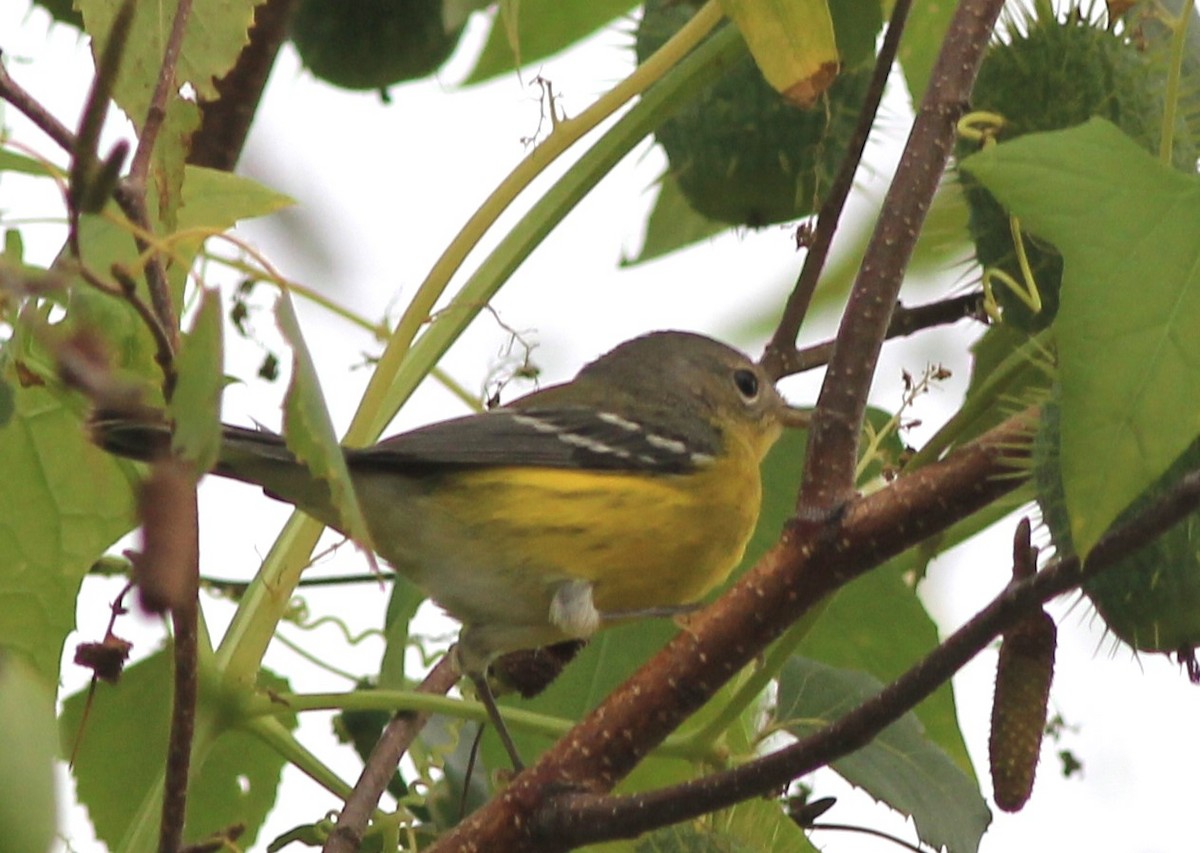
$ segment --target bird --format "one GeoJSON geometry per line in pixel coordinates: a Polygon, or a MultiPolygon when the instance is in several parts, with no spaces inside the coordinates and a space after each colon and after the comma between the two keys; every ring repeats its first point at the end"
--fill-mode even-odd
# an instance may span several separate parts
{"type": "MultiPolygon", "coordinates": [[[[786,403],[762,367],[737,350],[711,338],[690,332],[661,330],[625,342],[583,367],[571,381],[532,392],[503,406],[400,433],[366,448],[344,448],[345,461],[376,552],[462,624],[456,651],[459,669],[473,680],[517,768],[521,762],[499,717],[484,675],[500,655],[589,637],[605,626],[631,619],[685,612],[725,579],[742,557],[761,509],[761,461],[786,427],[806,427],[807,413],[786,403]]],[[[336,530],[348,533],[328,486],[292,454],[282,436],[263,430],[224,426],[219,456],[212,473],[255,485],[336,530]]],[[[94,439],[109,452],[150,461],[170,448],[170,425],[159,419],[106,416],[93,418],[94,439]]]]}

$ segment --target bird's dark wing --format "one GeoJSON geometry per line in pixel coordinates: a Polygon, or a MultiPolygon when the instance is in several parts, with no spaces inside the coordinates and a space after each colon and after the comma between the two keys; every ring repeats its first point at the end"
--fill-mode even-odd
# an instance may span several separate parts
{"type": "Polygon", "coordinates": [[[685,473],[710,463],[720,447],[717,433],[685,437],[677,430],[638,423],[616,413],[576,407],[501,409],[435,424],[389,438],[372,447],[346,451],[350,467],[371,466],[416,476],[449,469],[518,466],[667,473],[685,473]]]}

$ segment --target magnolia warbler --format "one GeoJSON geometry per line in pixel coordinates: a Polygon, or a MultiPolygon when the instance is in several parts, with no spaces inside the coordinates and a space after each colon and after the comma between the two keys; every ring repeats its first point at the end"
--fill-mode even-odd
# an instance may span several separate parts
{"type": "MultiPolygon", "coordinates": [[[[709,338],[685,332],[657,332],[626,342],[583,368],[572,381],[535,392],[499,408],[419,428],[344,455],[377,552],[463,624],[457,651],[461,669],[475,680],[518,767],[519,761],[500,723],[482,676],[497,655],[588,636],[612,621],[678,611],[720,584],[741,558],[758,517],[761,500],[760,463],[785,426],[804,426],[808,417],[785,403],[762,368],[739,352],[709,338]]],[[[279,435],[227,426],[215,473],[257,485],[337,530],[340,521],[326,486],[292,456],[279,435]]],[[[99,424],[99,442],[113,452],[147,459],[166,448],[165,426],[111,420],[99,424]]]]}

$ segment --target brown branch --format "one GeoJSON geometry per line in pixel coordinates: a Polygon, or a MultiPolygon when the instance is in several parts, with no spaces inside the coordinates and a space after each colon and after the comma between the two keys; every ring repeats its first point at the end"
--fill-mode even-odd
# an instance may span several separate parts
{"type": "Polygon", "coordinates": [[[874,696],[826,727],[772,754],[721,773],[652,792],[622,797],[570,793],[545,801],[536,817],[538,850],[565,849],[581,844],[634,836],[639,833],[727,807],[754,796],[769,795],[792,780],[868,744],[881,731],[924,700],[1009,627],[1046,602],[1074,588],[1156,538],[1200,507],[1200,470],[1183,478],[1170,492],[1129,522],[1103,536],[1083,567],[1075,557],[1059,558],[1034,576],[1012,581],[993,601],[922,660],[874,696]]]}
{"type": "MultiPolygon", "coordinates": [[[[53,116],[0,66],[0,97],[9,102],[72,156],[72,188],[67,197],[69,218],[72,224],[67,238],[71,252],[80,262],[87,282],[110,295],[125,298],[146,322],[157,345],[157,360],[164,372],[164,387],[169,394],[175,383],[173,360],[178,343],[177,326],[161,259],[156,255],[151,257],[146,272],[152,302],[153,322],[134,289],[123,279],[119,289],[105,283],[95,275],[86,275],[76,234],[81,198],[90,194],[88,185],[94,180],[95,144],[108,104],[108,95],[115,77],[135,5],[133,0],[127,0],[114,19],[109,40],[98,59],[97,75],[80,118],[80,132],[75,134],[53,116]]],[[[146,231],[150,231],[145,198],[145,171],[148,167],[148,154],[161,121],[155,122],[148,116],[149,135],[143,131],[131,171],[131,177],[116,183],[112,195],[129,220],[146,231]]],[[[164,113],[166,97],[170,94],[187,10],[192,0],[181,0],[155,96],[163,102],[151,107],[151,116],[164,113]]],[[[138,250],[144,252],[148,246],[142,239],[136,239],[138,250]]]]}
{"type": "Polygon", "coordinates": [[[1010,420],[934,464],[899,479],[885,489],[851,503],[814,538],[796,521],[787,527],[779,544],[712,606],[699,613],[681,633],[530,768],[515,779],[504,794],[472,815],[433,849],[437,850],[488,849],[512,851],[548,849],[532,823],[549,791],[578,790],[599,793],[609,790],[643,757],[795,621],[834,589],[996,500],[1022,482],[1013,467],[1016,460],[1027,456],[1028,414],[1010,420]]]}
{"type": "Polygon", "coordinates": [[[201,102],[202,119],[201,126],[193,137],[188,157],[188,163],[231,172],[237,163],[279,49],[285,39],[295,0],[267,0],[256,7],[248,44],[244,47],[232,69],[215,84],[218,94],[218,99],[201,102]]]}
{"type": "MultiPolygon", "coordinates": [[[[155,566],[155,574],[174,587],[169,600],[175,634],[174,651],[174,696],[168,745],[158,853],[176,853],[181,847],[186,814],[190,761],[198,696],[198,509],[196,504],[195,477],[192,473],[187,491],[191,505],[180,508],[171,531],[164,535],[179,538],[176,565],[155,566]]],[[[176,72],[193,0],[178,0],[151,101],[140,132],[128,175],[114,194],[129,219],[146,233],[153,233],[147,202],[147,181],[152,155],[165,118],[169,99],[177,96],[176,72]]],[[[143,270],[153,312],[165,336],[169,351],[160,342],[158,358],[164,374],[163,391],[168,400],[173,394],[176,378],[173,355],[178,348],[178,322],[161,254],[152,252],[143,270]]],[[[190,466],[182,460],[170,459],[157,466],[190,466]]],[[[134,237],[139,252],[145,253],[149,247],[141,237],[134,237]]],[[[188,479],[188,471],[176,471],[175,480],[188,479]]],[[[124,286],[127,295],[134,295],[127,282],[124,286]]]]}
{"type": "Polygon", "coordinates": [[[113,90],[119,74],[121,61],[129,38],[135,9],[132,0],[125,0],[114,17],[103,48],[97,50],[95,75],[81,113],[74,146],[71,151],[68,198],[68,207],[70,215],[70,242],[73,250],[78,258],[78,244],[77,233],[79,217],[82,213],[96,213],[102,210],[116,184],[116,179],[128,148],[127,143],[117,143],[123,147],[116,174],[108,176],[109,185],[103,188],[95,186],[99,171],[97,167],[99,137],[107,117],[113,90]]]}
{"type": "Polygon", "coordinates": [[[800,518],[825,519],[853,496],[858,442],[871,382],[906,268],[921,226],[952,149],[956,121],[962,111],[1003,0],[962,0],[951,22],[903,154],[882,206],[886,214],[879,219],[853,286],[814,414],[798,508],[800,518]]]}
{"type": "Polygon", "coordinates": [[[0,61],[0,99],[7,101],[65,151],[70,152],[76,149],[75,135],[70,129],[51,114],[34,98],[12,78],[4,64],[0,61]]]}
{"type": "MultiPolygon", "coordinates": [[[[115,264],[109,270],[120,286],[114,295],[124,299],[131,305],[145,323],[156,343],[156,361],[164,372],[165,384],[173,388],[176,376],[174,362],[174,352],[177,345],[177,329],[174,323],[164,325],[159,316],[137,293],[137,281],[119,265],[115,264]]],[[[81,275],[94,286],[112,294],[112,290],[102,286],[102,281],[81,265],[81,275]]]]}
{"type": "MultiPolygon", "coordinates": [[[[932,327],[952,324],[968,318],[984,321],[986,316],[982,311],[983,295],[981,291],[966,294],[908,308],[899,303],[894,311],[885,336],[888,339],[907,336],[932,327]]],[[[835,341],[830,340],[783,354],[781,361],[781,376],[788,376],[826,365],[833,353],[835,341]]]]}
{"type": "Polygon", "coordinates": [[[78,727],[73,740],[68,760],[68,768],[74,768],[83,739],[84,732],[93,707],[97,687],[100,679],[110,683],[118,682],[133,645],[114,634],[117,619],[128,612],[124,605],[125,596],[133,589],[133,582],[127,582],[110,604],[110,616],[103,640],[99,643],[91,642],[77,644],[74,663],[93,670],[78,727]]]}
{"type": "MultiPolygon", "coordinates": [[[[346,801],[334,829],[324,844],[323,853],[353,853],[359,849],[366,826],[388,784],[395,774],[398,763],[429,718],[429,712],[400,711],[393,716],[372,751],[350,797],[346,801]]],[[[460,675],[450,655],[445,655],[429,673],[418,688],[419,693],[445,694],[458,682],[460,675]]]]}
{"type": "MultiPolygon", "coordinates": [[[[165,117],[169,98],[176,94],[176,70],[193,0],[177,0],[176,10],[166,44],[154,92],[143,123],[128,176],[117,189],[116,199],[132,222],[147,232],[152,231],[147,203],[147,181],[152,154],[165,117]]],[[[150,254],[144,270],[151,305],[161,325],[168,331],[172,352],[178,349],[178,323],[161,255],[155,252],[150,254]]],[[[164,366],[164,394],[169,400],[174,388],[174,373],[169,364],[164,366]]],[[[145,253],[149,247],[140,237],[135,240],[139,251],[145,253]]]]}
{"type": "Polygon", "coordinates": [[[166,116],[168,102],[173,96],[177,96],[176,72],[193,0],[177,0],[175,13],[164,51],[154,91],[141,130],[127,180],[133,193],[144,198],[151,159],[158,136],[166,116]]]}
{"type": "Polygon", "coordinates": [[[151,476],[142,487],[138,511],[143,525],[143,551],[134,557],[134,575],[143,605],[154,613],[170,608],[174,633],[172,650],[174,664],[172,713],[167,751],[158,853],[177,853],[181,847],[187,809],[189,772],[198,697],[199,611],[198,607],[199,547],[198,513],[196,501],[196,473],[191,463],[176,456],[166,456],[153,465],[151,476]]]}
{"type": "Polygon", "coordinates": [[[894,63],[906,19],[911,6],[911,0],[899,0],[894,5],[889,23],[857,121],[836,175],[818,213],[813,240],[806,253],[803,266],[772,338],[767,346],[762,359],[763,367],[774,380],[784,376],[783,365],[789,355],[795,352],[796,339],[822,272],[848,196],[876,117],[889,74],[894,63]]]}

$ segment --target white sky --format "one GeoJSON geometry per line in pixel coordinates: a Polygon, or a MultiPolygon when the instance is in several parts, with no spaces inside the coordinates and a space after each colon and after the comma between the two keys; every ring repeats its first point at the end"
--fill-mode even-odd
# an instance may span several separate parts
{"type": "MultiPolygon", "coordinates": [[[[512,78],[460,92],[452,84],[470,65],[461,50],[437,81],[396,88],[388,108],[371,95],[344,93],[314,82],[287,50],[276,68],[241,167],[298,200],[297,214],[311,232],[290,232],[276,222],[254,223],[242,230],[282,271],[369,316],[396,315],[460,224],[525,152],[520,140],[535,132],[539,110],[535,90],[512,78]]],[[[1084,761],[1084,777],[1062,780],[1053,744],[1047,744],[1032,803],[1017,817],[998,812],[982,851],[1094,849],[1164,853],[1193,848],[1194,771],[1200,764],[1200,740],[1194,727],[1200,696],[1171,662],[1115,649],[1083,604],[1056,603],[1060,645],[1051,707],[1077,727],[1060,743],[1084,761]]],[[[663,159],[645,144],[607,179],[528,261],[493,304],[506,324],[532,334],[546,382],[567,378],[586,360],[641,331],[682,327],[727,337],[762,305],[780,303],[800,262],[786,229],[730,235],[641,268],[617,270],[619,258],[635,253],[663,159]]],[[[0,43],[11,73],[68,124],[74,124],[91,73],[87,48],[68,28],[47,28],[47,17],[22,0],[0,2],[0,43]]],[[[202,490],[203,566],[214,576],[248,577],[287,514],[254,490],[210,480],[202,490]]],[[[1005,583],[1012,525],[1004,525],[936,562],[920,592],[945,632],[967,619],[1005,583]]],[[[969,373],[961,329],[887,346],[874,401],[894,410],[900,396],[899,369],[917,373],[931,360],[944,362],[956,376],[917,405],[926,426],[909,438],[916,444],[953,410],[969,373]]],[[[339,428],[345,427],[365,381],[360,353],[378,349],[343,323],[301,305],[302,321],[339,428]]],[[[570,55],[541,65],[571,115],[631,68],[630,36],[610,31],[570,55]]],[[[989,651],[955,679],[962,725],[981,776],[986,777],[986,741],[995,653],[989,651]]],[[[486,314],[443,363],[470,389],[481,388],[508,335],[486,314]]],[[[330,796],[296,773],[286,776],[287,815],[272,816],[257,845],[336,806],[330,796]]],[[[914,838],[901,821],[821,774],[816,794],[844,797],[828,819],[886,829],[914,838]]],[[[277,425],[279,388],[252,380],[227,391],[228,418],[277,425]]],[[[907,127],[904,101],[893,97],[886,125],[892,138],[871,145],[872,174],[861,179],[864,190],[878,197],[907,127]]],[[[386,599],[357,590],[307,595],[313,613],[361,614],[355,624],[379,624],[386,599]]],[[[54,195],[31,195],[27,182],[4,179],[0,200],[5,216],[62,215],[54,195]]],[[[396,429],[461,413],[461,405],[439,388],[427,387],[402,414],[396,429]]],[[[276,646],[265,663],[291,673],[297,691],[348,688],[276,646]]],[[[101,636],[115,586],[90,582],[79,615],[82,639],[101,636]]],[[[827,832],[813,840],[834,853],[889,850],[883,841],[827,832]]],[[[338,662],[358,674],[375,671],[381,644],[370,640],[338,662]]],[[[63,157],[10,109],[3,116],[18,138],[61,162],[63,157]]],[[[159,626],[127,617],[121,631],[149,652],[161,637],[159,626]]],[[[58,248],[62,232],[40,225],[27,251],[45,262],[58,248]]],[[[328,741],[328,714],[306,716],[300,736],[319,751],[328,741]]],[[[341,645],[337,632],[325,627],[311,633],[290,630],[288,636],[309,647],[341,645]]],[[[257,365],[258,347],[230,338],[230,365],[257,365]]],[[[70,811],[71,847],[81,853],[93,849],[78,814],[70,811]]],[[[946,277],[911,300],[923,301],[956,287],[961,270],[947,270],[946,277]]],[[[783,386],[794,402],[814,400],[817,377],[783,386]]],[[[231,608],[216,604],[207,610],[211,628],[218,633],[231,608]]],[[[352,554],[329,566],[328,572],[363,570],[352,554]]],[[[68,666],[64,678],[68,692],[83,683],[83,675],[68,666]]],[[[827,319],[805,335],[814,340],[831,330],[827,319]]],[[[332,764],[352,779],[353,761],[333,759],[332,764]]],[[[735,341],[757,355],[762,340],[735,341]]],[[[263,313],[257,327],[270,335],[271,317],[263,313]]]]}

